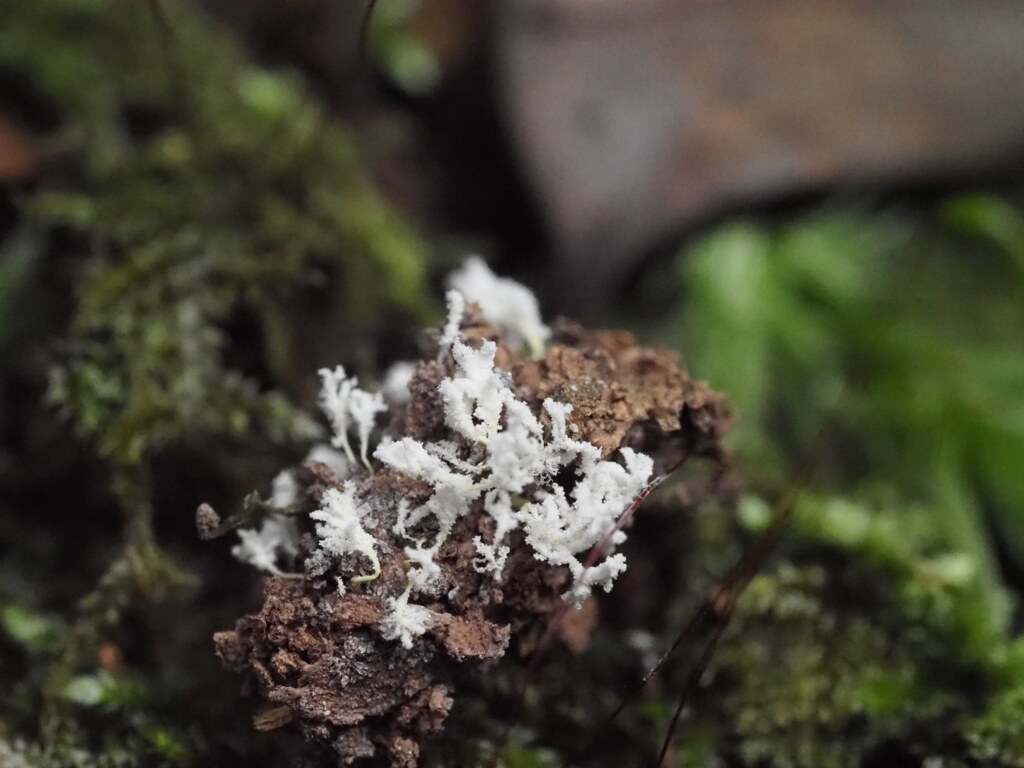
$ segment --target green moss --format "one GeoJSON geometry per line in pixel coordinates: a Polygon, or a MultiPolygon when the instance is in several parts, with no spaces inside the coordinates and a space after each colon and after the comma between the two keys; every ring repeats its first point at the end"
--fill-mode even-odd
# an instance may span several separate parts
{"type": "MultiPolygon", "coordinates": [[[[353,355],[368,326],[388,315],[419,319],[431,309],[424,286],[425,247],[415,232],[372,186],[353,132],[325,112],[298,73],[265,69],[247,60],[235,40],[188,0],[52,0],[36,3],[0,0],[0,75],[24,84],[50,115],[47,142],[59,155],[19,202],[32,249],[0,266],[0,296],[8,295],[41,267],[64,280],[73,300],[66,328],[52,345],[49,400],[108,464],[111,494],[125,515],[125,542],[52,652],[35,660],[47,672],[29,677],[43,689],[41,749],[47,765],[153,765],[180,752],[168,732],[138,719],[150,703],[146,691],[96,714],[83,699],[128,690],[92,669],[97,645],[129,616],[144,619],[146,608],[180,595],[192,579],[159,548],[153,529],[155,479],[168,453],[187,448],[217,476],[252,487],[261,465],[232,463],[236,454],[260,455],[279,466],[320,434],[306,412],[316,364],[353,355]],[[92,738],[98,727],[108,740],[92,738]]],[[[0,349],[8,342],[15,319],[0,307],[0,349]]],[[[15,630],[27,632],[33,627],[12,613],[15,630]]]]}
{"type": "Polygon", "coordinates": [[[1024,698],[1024,679],[1015,686],[1001,693],[992,700],[985,712],[970,723],[966,730],[972,756],[986,764],[993,765],[1019,766],[1024,765],[1024,698]]]}
{"type": "MultiPolygon", "coordinates": [[[[1013,646],[1000,617],[989,611],[989,588],[973,562],[933,524],[934,510],[872,499],[806,497],[799,506],[777,563],[755,577],[737,605],[735,615],[712,666],[711,681],[699,704],[698,723],[717,729],[717,750],[750,765],[765,763],[785,768],[859,765],[888,749],[918,759],[937,757],[952,761],[983,757],[977,746],[984,732],[1003,748],[1008,733],[992,733],[1012,722],[1001,702],[1023,678],[1004,661],[1013,646]]],[[[741,517],[759,531],[764,522],[756,501],[747,499],[741,517]]],[[[680,747],[687,743],[688,731],[680,736],[680,747]]]]}
{"type": "Polygon", "coordinates": [[[83,165],[74,184],[47,185],[24,202],[39,227],[66,227],[81,236],[77,308],[51,392],[84,434],[97,439],[102,453],[120,463],[136,463],[147,451],[178,440],[259,432],[283,440],[309,438],[309,428],[280,396],[264,393],[261,383],[226,364],[227,325],[246,312],[256,317],[268,348],[260,352],[275,379],[287,378],[297,334],[325,334],[295,310],[295,304],[312,300],[338,309],[319,318],[337,328],[355,327],[389,307],[418,313],[423,310],[423,246],[366,182],[352,135],[325,116],[297,76],[258,69],[245,62],[234,43],[186,2],[162,3],[166,26],[141,2],[86,3],[73,1],[37,4],[6,3],[0,41],[0,65],[25,72],[63,114],[63,130],[81,142],[75,152],[83,165]]]}

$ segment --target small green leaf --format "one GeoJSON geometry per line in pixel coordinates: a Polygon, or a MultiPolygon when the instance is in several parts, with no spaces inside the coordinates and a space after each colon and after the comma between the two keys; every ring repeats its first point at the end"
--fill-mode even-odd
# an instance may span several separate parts
{"type": "Polygon", "coordinates": [[[0,623],[7,635],[33,652],[41,652],[50,647],[59,630],[59,625],[54,621],[39,614],[32,612],[17,604],[9,604],[0,609],[0,623]]]}
{"type": "Polygon", "coordinates": [[[65,686],[62,692],[63,697],[67,700],[86,707],[96,707],[104,700],[106,684],[98,675],[81,675],[70,680],[65,686]]]}

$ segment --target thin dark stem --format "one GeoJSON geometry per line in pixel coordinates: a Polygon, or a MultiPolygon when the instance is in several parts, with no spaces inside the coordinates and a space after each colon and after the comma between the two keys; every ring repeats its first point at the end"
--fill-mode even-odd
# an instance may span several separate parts
{"type": "MultiPolygon", "coordinates": [[[[525,704],[525,697],[530,685],[536,677],[545,651],[566,613],[569,605],[563,600],[556,608],[551,617],[529,660],[521,683],[518,687],[513,712],[507,720],[499,743],[504,746],[508,741],[511,728],[519,719],[525,704]]],[[[613,535],[626,524],[649,494],[683,463],[685,455],[665,473],[654,478],[620,516],[611,530],[592,548],[583,564],[584,573],[594,565],[610,542],[613,535]]]]}
{"type": "Polygon", "coordinates": [[[683,711],[694,693],[728,626],[739,598],[777,546],[792,516],[803,493],[809,485],[820,463],[825,439],[830,432],[839,412],[838,406],[822,426],[811,447],[805,454],[786,492],[781,498],[768,529],[713,590],[678,634],[671,646],[644,676],[638,685],[624,697],[606,722],[610,724],[633,701],[681,645],[707,627],[711,629],[703,651],[688,675],[662,745],[655,768],[660,768],[667,754],[683,711]]]}
{"type": "Polygon", "coordinates": [[[713,590],[712,594],[704,600],[678,634],[670,647],[655,663],[632,690],[620,700],[619,704],[613,712],[608,716],[606,724],[610,725],[637,697],[643,689],[677,650],[687,641],[694,636],[703,628],[714,625],[717,618],[717,607],[728,592],[727,579],[713,590]]]}
{"type": "Polygon", "coordinates": [[[671,745],[673,737],[682,714],[689,700],[699,685],[701,679],[717,648],[731,617],[735,602],[730,599],[720,610],[719,619],[698,662],[695,664],[687,678],[665,736],[654,768],[661,768],[671,745]]]}

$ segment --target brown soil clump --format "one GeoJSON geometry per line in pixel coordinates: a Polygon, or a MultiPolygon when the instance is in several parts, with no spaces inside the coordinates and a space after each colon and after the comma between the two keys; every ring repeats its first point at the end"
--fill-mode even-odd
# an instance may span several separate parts
{"type": "MultiPolygon", "coordinates": [[[[433,616],[426,633],[416,637],[410,648],[381,636],[381,620],[406,584],[408,540],[392,531],[400,503],[422,504],[432,488],[389,468],[377,467],[357,480],[359,498],[371,511],[363,524],[378,544],[381,576],[337,590],[336,573],[365,573],[365,562],[353,555],[351,563],[336,563],[317,556],[313,535],[303,535],[305,570],[299,577],[268,578],[263,607],[214,639],[223,665],[244,675],[244,689],[267,702],[254,719],[258,729],[299,729],[309,741],[335,752],[343,766],[374,757],[374,763],[409,768],[417,764],[423,738],[441,729],[467,668],[493,663],[512,649],[520,657],[536,648],[572,581],[568,569],[539,561],[516,530],[507,539],[511,551],[499,578],[475,570],[474,536],[491,542],[495,524],[479,503],[459,521],[434,558],[440,572],[431,589],[416,598],[433,616]]],[[[487,338],[499,344],[495,366],[510,373],[514,394],[539,414],[545,397],[573,405],[569,421],[571,437],[595,444],[606,459],[625,446],[652,456],[658,473],[692,456],[703,456],[723,467],[727,458],[719,442],[731,419],[723,398],[687,376],[672,353],[642,348],[626,333],[590,332],[569,323],[561,323],[554,342],[541,360],[527,360],[505,345],[497,329],[482,322],[472,308],[461,332],[470,347],[487,338]]],[[[422,441],[451,440],[437,386],[454,371],[450,362],[421,362],[409,385],[409,403],[393,410],[384,433],[394,440],[407,435],[422,441]]],[[[325,490],[341,484],[325,466],[313,463],[298,474],[304,492],[296,520],[309,531],[308,512],[318,508],[325,490]]],[[[592,600],[559,624],[556,634],[574,652],[585,650],[596,616],[596,603],[592,600]]]]}

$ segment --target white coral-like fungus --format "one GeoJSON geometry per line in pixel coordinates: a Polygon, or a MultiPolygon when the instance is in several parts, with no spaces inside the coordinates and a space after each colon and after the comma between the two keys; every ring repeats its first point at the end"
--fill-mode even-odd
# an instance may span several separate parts
{"type": "MultiPolygon", "coordinates": [[[[653,469],[653,461],[647,456],[623,447],[624,467],[614,462],[602,461],[593,465],[590,471],[580,476],[572,492],[571,503],[561,488],[556,486],[552,492],[544,492],[539,501],[525,506],[521,512],[527,541],[535,551],[537,557],[552,564],[568,566],[574,577],[573,598],[579,604],[589,595],[592,586],[600,585],[608,592],[615,577],[625,569],[625,558],[619,554],[610,556],[601,563],[586,570],[576,555],[588,551],[608,537],[619,517],[643,491],[653,469]]],[[[611,536],[611,544],[621,543],[626,536],[620,530],[611,536]]]]}
{"type": "Polygon", "coordinates": [[[355,497],[355,490],[352,484],[346,484],[342,490],[331,488],[325,491],[321,500],[321,507],[309,516],[318,522],[316,529],[321,551],[340,557],[354,553],[361,554],[370,560],[374,570],[371,573],[353,577],[351,582],[358,583],[374,579],[382,573],[378,556],[374,547],[375,540],[361,525],[366,510],[360,509],[355,497]]]}
{"type": "Polygon", "coordinates": [[[439,347],[438,356],[439,362],[451,349],[452,345],[458,337],[465,310],[465,298],[463,293],[458,290],[449,290],[446,294],[447,318],[438,342],[439,347]]]}
{"type": "Polygon", "coordinates": [[[459,375],[441,381],[439,391],[445,406],[446,425],[468,439],[478,442],[485,442],[497,433],[504,400],[503,392],[508,389],[503,376],[493,369],[496,345],[489,341],[483,343],[479,349],[474,349],[456,339],[452,346],[452,355],[458,368],[459,375]]]}
{"type": "Polygon", "coordinates": [[[616,545],[626,538],[620,531],[610,536],[619,517],[644,489],[654,467],[651,458],[626,448],[621,450],[624,466],[612,461],[601,461],[598,447],[569,437],[566,418],[572,410],[570,405],[546,399],[542,407],[550,423],[550,438],[545,438],[543,426],[526,403],[517,399],[510,388],[507,375],[494,369],[495,344],[486,341],[476,350],[457,339],[451,343],[456,373],[439,384],[447,426],[465,439],[482,447],[476,464],[458,458],[452,444],[423,444],[409,437],[380,445],[374,455],[383,463],[431,485],[435,493],[420,507],[401,506],[395,531],[406,536],[421,521],[432,516],[439,529],[433,545],[405,551],[415,565],[409,575],[411,587],[420,591],[434,579],[436,566],[432,559],[460,517],[468,513],[473,503],[483,496],[485,511],[497,522],[491,543],[475,537],[478,570],[500,576],[510,550],[504,541],[508,533],[521,526],[538,559],[569,568],[575,580],[570,595],[579,605],[596,585],[609,589],[614,578],[626,567],[622,555],[610,555],[589,570],[576,556],[609,538],[616,545]],[[578,478],[570,498],[550,479],[560,468],[576,466],[578,478]],[[511,494],[522,494],[529,486],[536,486],[533,499],[516,511],[511,494]]]}
{"type": "Polygon", "coordinates": [[[294,470],[283,470],[276,475],[272,482],[270,504],[275,507],[284,508],[291,506],[297,500],[298,494],[298,486],[294,470]]]}
{"type": "MultiPolygon", "coordinates": [[[[429,628],[434,613],[409,601],[412,594],[433,591],[442,572],[435,558],[457,522],[479,502],[495,523],[490,542],[475,536],[475,568],[500,580],[510,552],[507,535],[520,528],[536,559],[569,569],[574,581],[566,597],[580,605],[597,585],[607,590],[626,566],[623,554],[609,554],[588,567],[580,558],[598,544],[620,545],[626,535],[615,528],[620,517],[645,488],[654,467],[651,458],[623,447],[621,463],[603,460],[596,445],[569,437],[568,419],[572,406],[545,399],[540,417],[512,391],[510,375],[495,368],[496,344],[487,340],[474,349],[461,340],[459,333],[467,300],[479,304],[485,318],[503,329],[512,345],[527,345],[533,354],[540,354],[550,333],[541,321],[536,299],[522,284],[496,277],[479,258],[471,258],[450,279],[447,320],[440,338],[439,360],[450,354],[456,370],[439,384],[445,423],[456,439],[424,443],[409,437],[382,440],[373,454],[380,462],[430,485],[433,493],[416,508],[406,500],[399,501],[393,531],[413,543],[403,551],[410,564],[406,589],[399,597],[391,597],[380,628],[384,638],[399,640],[406,649],[429,628]],[[551,479],[570,466],[576,473],[576,481],[569,493],[551,479]]],[[[324,492],[321,508],[312,514],[321,546],[315,557],[363,554],[373,566],[373,572],[350,579],[354,584],[378,577],[381,570],[374,539],[363,526],[366,510],[357,502],[354,483],[324,492]]],[[[358,390],[356,380],[339,368],[320,370],[323,386],[320,402],[333,427],[333,445],[344,449],[351,464],[356,460],[347,436],[351,428],[357,431],[362,462],[368,466],[367,446],[377,413],[385,409],[383,397],[358,390]]],[[[265,569],[276,568],[276,546],[251,535],[246,558],[265,569]]],[[[413,369],[408,366],[395,376],[393,401],[400,402],[413,369]]],[[[281,499],[287,496],[282,478],[281,499]]]]}
{"type": "Polygon", "coordinates": [[[416,371],[417,364],[409,361],[400,361],[391,365],[384,375],[380,390],[387,402],[396,405],[403,405],[409,402],[411,396],[409,390],[409,384],[416,371]]]}
{"type": "Polygon", "coordinates": [[[319,373],[322,383],[319,403],[331,423],[333,430],[332,445],[343,448],[349,460],[354,463],[355,457],[348,438],[349,429],[354,426],[357,430],[360,446],[360,457],[364,465],[369,468],[367,456],[369,436],[376,419],[376,414],[387,410],[381,393],[372,394],[358,388],[358,378],[349,377],[342,366],[338,366],[334,369],[320,369],[319,373]]]}
{"type": "Polygon", "coordinates": [[[451,274],[448,280],[449,286],[461,294],[466,301],[478,304],[485,319],[501,328],[506,334],[511,345],[519,348],[525,344],[532,356],[539,356],[550,335],[550,330],[542,321],[537,298],[528,288],[513,280],[496,276],[480,257],[469,257],[459,270],[451,274]]]}
{"type": "Polygon", "coordinates": [[[352,467],[346,456],[330,446],[325,444],[316,444],[310,450],[304,459],[304,463],[313,462],[321,463],[328,467],[339,480],[344,480],[350,475],[352,467]]]}
{"type": "Polygon", "coordinates": [[[294,520],[282,514],[269,514],[262,522],[260,529],[241,529],[237,532],[240,542],[232,548],[231,553],[237,559],[265,572],[277,575],[283,575],[277,563],[280,555],[293,557],[298,554],[298,531],[294,520]]]}
{"type": "Polygon", "coordinates": [[[426,632],[433,618],[433,613],[425,607],[409,603],[410,590],[408,589],[397,598],[389,598],[388,602],[389,612],[381,622],[381,631],[384,638],[390,640],[399,640],[406,649],[412,649],[413,638],[426,632]]]}

